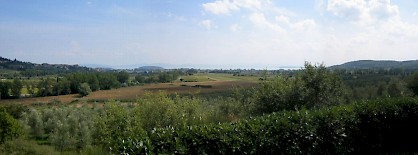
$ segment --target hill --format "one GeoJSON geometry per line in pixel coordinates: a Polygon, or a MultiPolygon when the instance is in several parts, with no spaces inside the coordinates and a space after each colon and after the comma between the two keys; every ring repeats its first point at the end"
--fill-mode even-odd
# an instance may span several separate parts
{"type": "Polygon", "coordinates": [[[136,71],[159,71],[164,70],[164,68],[157,66],[144,66],[134,69],[136,71]]]}
{"type": "Polygon", "coordinates": [[[330,66],[329,68],[332,69],[383,69],[388,70],[395,69],[414,70],[418,70],[418,60],[400,61],[380,60],[382,61],[370,60],[359,60],[357,61],[353,61],[349,62],[339,65],[330,66]]]}
{"type": "Polygon", "coordinates": [[[0,70],[7,70],[16,71],[20,72],[23,76],[31,76],[44,75],[62,73],[74,72],[83,71],[91,71],[94,70],[90,68],[77,65],[59,64],[50,64],[46,63],[38,64],[29,62],[25,62],[21,61],[15,59],[13,60],[6,58],[0,57],[0,70]]]}

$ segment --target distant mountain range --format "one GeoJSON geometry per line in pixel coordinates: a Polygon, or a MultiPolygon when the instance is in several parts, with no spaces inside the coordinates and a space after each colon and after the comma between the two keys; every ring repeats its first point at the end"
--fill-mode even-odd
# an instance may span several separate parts
{"type": "MultiPolygon", "coordinates": [[[[211,67],[207,65],[191,65],[193,64],[186,65],[182,65],[158,64],[144,64],[117,66],[98,65],[92,64],[77,65],[59,64],[50,64],[46,63],[40,64],[33,63],[20,61],[15,59],[13,60],[1,57],[0,58],[0,69],[7,70],[16,70],[20,71],[33,70],[58,71],[63,71],[67,72],[78,71],[102,70],[123,69],[132,69],[142,71],[165,70],[163,69],[167,68],[186,68],[219,69],[223,69],[222,67],[216,68],[211,67]]],[[[381,60],[360,60],[348,62],[340,65],[329,66],[330,69],[397,69],[414,70],[418,70],[418,60],[401,61],[381,60]]],[[[287,67],[292,68],[300,69],[300,67],[287,67]]],[[[239,68],[238,66],[234,68],[239,68]]],[[[271,67],[267,69],[272,69],[271,67]]]]}
{"type": "Polygon", "coordinates": [[[359,60],[357,61],[353,61],[349,62],[339,65],[330,66],[329,68],[332,69],[401,69],[414,70],[418,70],[418,60],[401,61],[381,60],[378,61],[374,60],[359,60]]]}

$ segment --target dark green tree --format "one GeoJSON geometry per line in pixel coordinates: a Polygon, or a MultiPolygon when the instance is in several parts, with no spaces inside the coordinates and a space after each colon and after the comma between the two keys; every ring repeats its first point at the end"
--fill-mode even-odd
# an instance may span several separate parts
{"type": "Polygon", "coordinates": [[[109,73],[101,73],[99,74],[98,75],[98,79],[101,91],[102,90],[108,90],[114,88],[119,88],[120,86],[120,84],[117,79],[113,74],[109,73]]]}
{"type": "Polygon", "coordinates": [[[16,78],[15,78],[12,83],[11,92],[15,99],[16,98],[20,98],[22,87],[23,89],[23,85],[22,81],[16,78]]]}
{"type": "Polygon", "coordinates": [[[418,72],[416,72],[411,76],[409,78],[408,83],[407,85],[410,90],[416,95],[418,95],[418,72]]]}
{"type": "Polygon", "coordinates": [[[117,73],[117,79],[121,84],[126,83],[128,83],[129,77],[129,73],[125,71],[121,71],[117,73]]]}
{"type": "Polygon", "coordinates": [[[38,96],[50,96],[54,94],[53,89],[53,85],[54,87],[55,80],[52,79],[48,77],[45,79],[41,80],[38,84],[37,89],[38,87],[38,96]]]}
{"type": "Polygon", "coordinates": [[[135,79],[138,83],[145,83],[145,77],[141,75],[137,75],[136,74],[135,79]]]}
{"type": "Polygon", "coordinates": [[[98,79],[96,75],[92,74],[91,73],[91,77],[90,75],[88,80],[89,81],[87,81],[92,91],[96,91],[100,89],[100,87],[98,79]]]}
{"type": "Polygon", "coordinates": [[[5,81],[7,82],[0,82],[0,95],[1,99],[11,98],[10,97],[10,91],[12,84],[12,83],[5,81]]]}

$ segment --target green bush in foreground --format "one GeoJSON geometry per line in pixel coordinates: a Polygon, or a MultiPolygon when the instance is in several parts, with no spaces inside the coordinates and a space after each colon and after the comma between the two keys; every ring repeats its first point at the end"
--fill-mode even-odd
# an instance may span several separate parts
{"type": "Polygon", "coordinates": [[[120,153],[130,153],[135,154],[152,152],[158,154],[172,153],[189,154],[333,154],[366,153],[376,154],[383,153],[409,153],[418,151],[418,128],[415,124],[418,120],[418,99],[405,98],[407,99],[392,99],[362,102],[351,105],[338,106],[316,110],[286,111],[240,121],[236,123],[215,124],[180,127],[173,127],[157,128],[153,130],[146,141],[134,140],[127,138],[120,141],[120,153]],[[145,143],[150,144],[145,147],[145,143]]]}
{"type": "Polygon", "coordinates": [[[22,129],[18,121],[11,116],[11,115],[7,113],[5,108],[0,106],[0,144],[8,140],[11,140],[18,137],[23,133],[22,130],[22,129]]]}
{"type": "Polygon", "coordinates": [[[60,154],[59,152],[55,151],[53,147],[42,145],[38,145],[35,141],[31,141],[22,139],[15,139],[17,140],[8,141],[1,145],[0,146],[0,155],[46,155],[44,154],[52,155],[56,155],[60,154]]]}

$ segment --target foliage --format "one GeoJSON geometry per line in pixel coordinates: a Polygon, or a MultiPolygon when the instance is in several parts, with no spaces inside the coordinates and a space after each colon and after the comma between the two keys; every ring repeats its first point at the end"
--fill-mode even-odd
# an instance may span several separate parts
{"type": "Polygon", "coordinates": [[[40,140],[45,139],[53,146],[58,150],[62,151],[69,150],[78,150],[83,149],[90,146],[93,142],[92,134],[95,130],[95,128],[93,120],[97,113],[94,109],[87,108],[87,107],[76,108],[64,107],[51,109],[47,108],[38,110],[33,108],[31,108],[28,113],[24,112],[22,113],[21,122],[25,125],[30,137],[32,137],[40,140]]]}
{"type": "Polygon", "coordinates": [[[7,82],[4,82],[0,81],[0,98],[3,99],[10,98],[10,93],[9,89],[10,90],[12,86],[12,83],[5,81],[7,82]]]}
{"type": "Polygon", "coordinates": [[[97,131],[93,135],[97,141],[96,143],[100,144],[104,146],[111,152],[118,152],[121,145],[122,140],[124,139],[145,140],[141,137],[147,137],[146,134],[142,128],[140,121],[135,114],[131,115],[124,107],[116,105],[115,103],[108,103],[103,111],[97,119],[95,125],[97,127],[97,131]]]}
{"type": "Polygon", "coordinates": [[[261,83],[261,86],[254,91],[253,102],[255,107],[256,113],[269,113],[284,110],[290,110],[299,109],[303,107],[311,108],[314,107],[321,107],[340,103],[340,96],[342,96],[342,88],[343,86],[341,80],[334,74],[329,71],[322,65],[312,65],[308,63],[305,63],[305,68],[293,78],[277,76],[274,80],[261,83]]]}
{"type": "Polygon", "coordinates": [[[20,125],[19,122],[6,112],[6,110],[4,107],[0,106],[0,144],[3,143],[8,140],[11,140],[18,137],[23,133],[20,125]]]}
{"type": "Polygon", "coordinates": [[[416,147],[418,135],[416,131],[418,127],[410,125],[418,121],[418,99],[389,99],[357,103],[353,105],[345,105],[328,108],[324,108],[317,110],[305,110],[275,113],[260,117],[253,118],[235,123],[217,124],[208,124],[195,126],[155,128],[149,136],[153,149],[149,151],[158,154],[168,154],[172,153],[189,154],[346,154],[350,153],[359,154],[366,153],[370,154],[401,153],[410,153],[418,151],[416,147]]]}
{"type": "Polygon", "coordinates": [[[408,82],[408,88],[412,90],[412,92],[416,95],[418,95],[418,72],[415,72],[410,78],[408,82]]]}
{"type": "Polygon", "coordinates": [[[16,78],[15,78],[12,83],[11,92],[12,96],[14,96],[14,98],[20,98],[21,92],[22,87],[23,89],[23,85],[22,81],[16,78]]]}
{"type": "Polygon", "coordinates": [[[82,83],[80,86],[79,91],[79,93],[81,96],[85,96],[89,95],[92,91],[90,88],[89,84],[87,83],[82,83]]]}
{"type": "Polygon", "coordinates": [[[47,78],[42,80],[39,82],[37,87],[38,89],[37,95],[40,96],[50,96],[54,94],[53,90],[53,86],[54,80],[48,77],[47,78]]]}
{"type": "Polygon", "coordinates": [[[128,83],[129,77],[129,76],[128,72],[124,71],[119,71],[121,72],[118,72],[116,76],[119,83],[123,84],[124,83],[128,83]]]}
{"type": "Polygon", "coordinates": [[[44,154],[53,155],[59,155],[60,153],[56,151],[55,151],[53,147],[43,145],[39,145],[34,141],[27,140],[19,138],[19,139],[14,140],[5,142],[4,144],[0,145],[0,155],[46,155],[44,154]]]}

